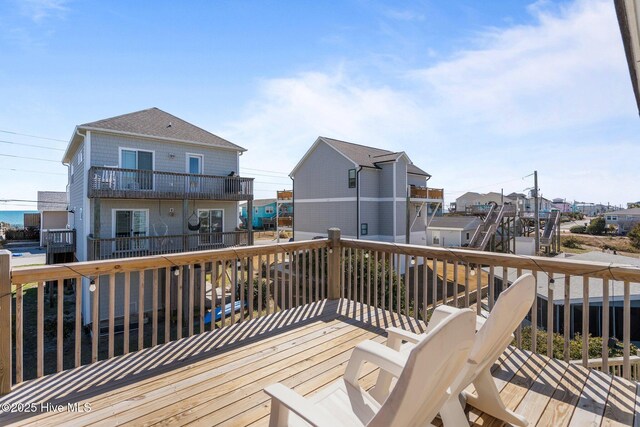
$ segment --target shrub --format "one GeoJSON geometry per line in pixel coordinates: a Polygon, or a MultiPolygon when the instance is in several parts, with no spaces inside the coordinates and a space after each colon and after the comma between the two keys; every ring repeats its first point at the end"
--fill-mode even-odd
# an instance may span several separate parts
{"type": "Polygon", "coordinates": [[[588,234],[595,235],[600,235],[604,234],[606,227],[606,223],[604,218],[602,217],[597,217],[593,219],[592,219],[589,225],[586,230],[588,234]]]}
{"type": "Polygon", "coordinates": [[[570,232],[576,234],[585,234],[586,232],[587,227],[582,225],[577,225],[579,226],[574,226],[570,228],[570,232]]]}
{"type": "MultiPolygon", "coordinates": [[[[253,290],[253,308],[258,309],[259,293],[259,289],[261,286],[262,300],[262,308],[265,309],[268,303],[267,296],[267,284],[266,280],[262,279],[255,278],[253,281],[252,292],[253,290]]],[[[245,282],[241,284],[244,286],[245,294],[245,299],[249,304],[249,296],[251,291],[249,288],[249,282],[245,282]]],[[[240,299],[239,287],[238,289],[237,298],[240,299]]]]}
{"type": "Polygon", "coordinates": [[[638,224],[637,224],[631,229],[627,235],[632,245],[636,248],[640,249],[640,223],[638,224]]]}
{"type": "Polygon", "coordinates": [[[562,243],[565,247],[575,249],[582,249],[582,248],[578,239],[570,236],[562,239],[562,243]]]}

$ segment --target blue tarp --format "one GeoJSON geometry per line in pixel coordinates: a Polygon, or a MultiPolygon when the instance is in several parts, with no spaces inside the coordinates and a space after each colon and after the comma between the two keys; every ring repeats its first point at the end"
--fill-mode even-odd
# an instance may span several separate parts
{"type": "MultiPolygon", "coordinates": [[[[214,309],[215,317],[215,322],[222,320],[222,307],[218,307],[214,309]]],[[[234,312],[237,312],[241,310],[243,306],[246,307],[246,303],[244,304],[240,301],[236,301],[234,305],[234,312]]],[[[225,305],[225,318],[231,316],[231,308],[232,304],[230,303],[225,305]]],[[[205,315],[204,319],[204,323],[207,324],[211,323],[211,311],[205,315]]]]}

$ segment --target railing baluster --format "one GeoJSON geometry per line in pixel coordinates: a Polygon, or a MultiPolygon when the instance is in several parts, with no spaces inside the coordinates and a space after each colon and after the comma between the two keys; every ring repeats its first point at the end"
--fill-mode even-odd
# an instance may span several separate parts
{"type": "Polygon", "coordinates": [[[488,305],[489,311],[490,313],[493,309],[494,304],[495,300],[495,267],[492,263],[489,267],[488,294],[488,305]]]}
{"type": "MultiPolygon", "coordinates": [[[[165,304],[164,311],[164,343],[171,341],[170,325],[171,323],[171,281],[172,279],[171,270],[168,266],[164,268],[165,287],[164,292],[165,292],[164,303],[165,304]]],[[[128,318],[125,322],[128,323],[128,318]]]]}
{"type": "Polygon", "coordinates": [[[537,295],[538,273],[536,270],[531,270],[534,277],[535,281],[536,296],[533,303],[531,310],[531,350],[533,353],[537,353],[537,303],[538,298],[537,295]]]}
{"type": "MultiPolygon", "coordinates": [[[[386,285],[385,287],[386,279],[386,252],[383,251],[381,254],[381,294],[380,298],[381,302],[381,306],[382,310],[385,310],[386,302],[385,296],[386,290],[386,285]]],[[[377,287],[377,282],[376,285],[377,287]]]]}
{"type": "Polygon", "coordinates": [[[345,275],[346,263],[346,248],[342,247],[341,250],[341,284],[340,295],[341,299],[345,299],[345,293],[346,279],[345,275]]]}
{"type": "Polygon", "coordinates": [[[564,347],[564,360],[569,363],[570,357],[570,337],[571,321],[570,316],[571,312],[570,297],[570,283],[571,277],[569,274],[565,274],[564,287],[563,325],[564,347]]]}
{"type": "Polygon", "coordinates": [[[367,254],[368,255],[367,260],[366,278],[367,284],[367,293],[366,297],[367,311],[370,311],[371,299],[371,282],[372,270],[375,266],[374,260],[372,258],[372,254],[370,250],[367,254]]]}
{"type": "Polygon", "coordinates": [[[124,308],[123,331],[124,335],[123,340],[123,354],[129,353],[130,349],[130,290],[131,272],[124,272],[124,308]]]}
{"type": "Polygon", "coordinates": [[[63,312],[64,292],[63,286],[65,282],[59,278],[56,282],[57,294],[57,322],[56,320],[57,328],[56,342],[57,352],[57,372],[61,372],[63,369],[63,360],[64,324],[63,312]]]}
{"type": "Polygon", "coordinates": [[[469,263],[465,263],[465,269],[464,290],[464,308],[468,308],[470,304],[470,297],[469,293],[470,279],[469,280],[470,272],[470,267],[469,263]]]}
{"type": "Polygon", "coordinates": [[[288,296],[289,308],[293,308],[293,263],[292,259],[293,257],[293,252],[289,252],[288,255],[288,291],[289,295],[288,296]]]}
{"type": "Polygon", "coordinates": [[[459,297],[458,282],[459,278],[458,269],[458,261],[454,261],[453,264],[453,287],[454,307],[458,307],[459,305],[458,301],[459,297]]]}
{"type": "Polygon", "coordinates": [[[273,291],[274,309],[274,313],[278,311],[279,306],[278,291],[279,283],[278,285],[279,256],[278,252],[274,253],[273,270],[273,291]]]}
{"type": "Polygon", "coordinates": [[[98,361],[98,353],[99,333],[100,335],[99,326],[99,306],[100,278],[99,276],[95,278],[95,282],[93,285],[94,289],[93,294],[92,319],[92,363],[98,361]]]}
{"type": "Polygon", "coordinates": [[[359,282],[359,301],[361,309],[361,316],[365,315],[364,314],[364,309],[363,311],[362,306],[364,303],[364,279],[365,281],[364,272],[365,256],[365,252],[364,250],[360,250],[360,270],[359,275],[360,279],[359,282]]]}
{"type": "Polygon", "coordinates": [[[433,313],[437,307],[437,300],[438,302],[437,293],[438,271],[438,262],[437,258],[434,257],[432,261],[432,315],[433,313]]]}
{"type": "Polygon", "coordinates": [[[422,292],[423,290],[423,308],[422,313],[423,319],[422,319],[425,323],[427,322],[428,306],[428,263],[427,265],[428,260],[426,257],[422,257],[423,273],[423,287],[422,292]]]}
{"type": "MultiPolygon", "coordinates": [[[[258,273],[259,271],[258,278],[258,299],[257,303],[258,307],[258,316],[262,316],[263,312],[263,307],[262,303],[263,299],[262,285],[263,281],[262,272],[262,267],[263,263],[262,262],[263,258],[261,254],[258,257],[258,273]]],[[[299,285],[299,276],[298,278],[298,287],[299,285]]]]}
{"type": "Polygon", "coordinates": [[[396,313],[399,317],[402,313],[401,308],[401,295],[402,281],[400,271],[400,254],[397,254],[394,258],[394,264],[392,268],[396,279],[396,313]]]}
{"type": "MultiPolygon", "coordinates": [[[[518,326],[515,332],[516,344],[517,348],[522,348],[522,321],[518,326]]],[[[517,277],[520,277],[522,274],[522,270],[521,268],[517,268],[517,277]]],[[[537,294],[537,289],[535,290],[536,294],[537,294]]]]}
{"type": "Polygon", "coordinates": [[[482,302],[481,304],[482,296],[482,267],[479,263],[475,268],[476,274],[476,314],[481,316],[482,308],[482,302]]]}
{"type": "Polygon", "coordinates": [[[75,280],[75,339],[74,343],[75,347],[75,360],[74,366],[78,368],[81,364],[82,331],[82,318],[81,314],[82,306],[82,280],[80,276],[76,276],[74,280],[75,280]]]}
{"type": "Polygon", "coordinates": [[[448,305],[448,262],[445,258],[442,262],[443,268],[442,290],[442,305],[448,305]]]}
{"type": "Polygon", "coordinates": [[[582,318],[582,356],[583,366],[586,367],[588,366],[588,362],[589,356],[588,352],[589,346],[589,332],[590,330],[589,325],[590,321],[589,316],[589,277],[585,275],[583,278],[583,295],[582,318]]]}
{"type": "Polygon", "coordinates": [[[235,324],[236,320],[235,306],[238,281],[238,274],[237,257],[235,257],[230,261],[231,267],[231,308],[230,315],[231,325],[235,324]]]}
{"type": "Polygon", "coordinates": [[[350,247],[348,250],[348,271],[347,282],[348,280],[347,287],[347,298],[350,302],[352,299],[352,281],[353,259],[353,255],[352,250],[350,247]]]}
{"type": "Polygon", "coordinates": [[[608,372],[608,352],[609,330],[609,279],[604,278],[603,281],[603,288],[602,321],[602,361],[603,371],[608,372]]]}
{"type": "Polygon", "coordinates": [[[326,290],[327,286],[325,260],[327,248],[322,248],[324,249],[320,249],[320,283],[321,295],[320,297],[322,301],[326,298],[327,292],[326,290]]]}
{"type": "Polygon", "coordinates": [[[113,358],[114,356],[115,325],[115,273],[111,273],[109,276],[109,314],[108,325],[109,329],[108,344],[108,358],[113,358]]]}
{"type": "MultiPolygon", "coordinates": [[[[16,346],[15,360],[16,372],[16,384],[23,382],[23,359],[24,355],[23,338],[23,318],[24,314],[23,305],[23,284],[16,284],[16,318],[15,322],[16,346]]],[[[76,332],[76,340],[78,335],[76,332]]]]}
{"type": "Polygon", "coordinates": [[[144,347],[144,308],[145,274],[145,270],[141,270],[139,273],[138,298],[138,350],[142,350],[144,347]]]}
{"type": "Polygon", "coordinates": [[[315,277],[316,281],[314,288],[313,286],[314,291],[313,298],[312,302],[318,301],[320,298],[320,254],[318,250],[319,249],[314,249],[314,257],[316,264],[316,269],[315,267],[316,273],[315,277]]]}
{"type": "Polygon", "coordinates": [[[286,270],[285,266],[286,258],[286,252],[284,251],[280,254],[279,263],[279,271],[280,287],[279,292],[280,290],[280,305],[281,309],[286,309],[287,302],[286,297],[286,270]]]}
{"type": "Polygon", "coordinates": [[[295,286],[295,306],[299,306],[303,304],[301,292],[301,282],[300,278],[301,272],[300,264],[301,256],[301,251],[294,251],[294,264],[295,286]]]}
{"type": "Polygon", "coordinates": [[[244,283],[247,283],[246,279],[247,277],[247,271],[245,262],[247,258],[241,258],[236,260],[236,265],[240,262],[240,271],[239,269],[240,276],[235,283],[238,283],[239,291],[239,300],[241,309],[238,317],[238,321],[241,322],[245,320],[245,304],[246,300],[245,295],[245,288],[244,283]]]}
{"type": "Polygon", "coordinates": [[[269,315],[271,311],[271,298],[270,294],[271,282],[271,255],[267,253],[266,258],[266,280],[267,284],[266,289],[267,294],[266,297],[266,303],[267,305],[266,310],[266,314],[269,315]]]}
{"type": "Polygon", "coordinates": [[[419,309],[418,292],[418,257],[412,257],[413,261],[413,304],[414,320],[418,320],[419,309]]]}
{"type": "Polygon", "coordinates": [[[152,346],[156,346],[158,342],[158,269],[154,268],[152,276],[152,346]]]}
{"type": "MultiPolygon", "coordinates": [[[[623,309],[623,377],[628,380],[631,379],[630,358],[630,284],[628,281],[624,281],[623,286],[624,286],[623,309]]],[[[637,380],[637,377],[633,378],[637,380]]]]}
{"type": "MultiPolygon", "coordinates": [[[[181,340],[182,336],[183,300],[183,271],[187,266],[178,266],[176,271],[178,271],[177,279],[177,289],[176,302],[177,316],[176,320],[177,326],[177,340],[181,340]]],[[[223,317],[224,315],[224,308],[223,310],[223,317]]]]}
{"type": "MultiPolygon", "coordinates": [[[[248,267],[247,271],[248,277],[247,282],[247,286],[249,313],[249,317],[250,319],[254,318],[254,274],[253,257],[248,257],[247,259],[248,267]]],[[[257,284],[259,290],[261,288],[259,280],[257,284]]]]}
{"type": "Polygon", "coordinates": [[[379,254],[377,250],[374,253],[374,261],[373,265],[374,275],[373,281],[374,299],[374,306],[377,310],[378,306],[378,285],[377,287],[378,279],[378,272],[379,258],[379,254]]]}
{"type": "Polygon", "coordinates": [[[204,322],[205,310],[206,288],[206,262],[203,262],[201,265],[199,277],[198,279],[200,299],[199,314],[199,333],[203,333],[205,329],[204,322]]]}
{"type": "Polygon", "coordinates": [[[547,303],[547,346],[547,357],[553,357],[553,348],[554,324],[554,313],[555,309],[554,298],[554,282],[553,273],[547,273],[548,279],[547,286],[548,284],[547,303]]]}
{"type": "Polygon", "coordinates": [[[185,267],[188,268],[188,319],[188,336],[192,336],[194,333],[194,299],[195,285],[194,287],[195,279],[195,264],[191,264],[185,267]]]}

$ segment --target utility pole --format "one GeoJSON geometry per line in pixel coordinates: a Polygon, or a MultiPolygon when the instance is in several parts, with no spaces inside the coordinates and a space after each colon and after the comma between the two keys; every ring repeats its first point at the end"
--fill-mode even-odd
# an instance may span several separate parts
{"type": "Polygon", "coordinates": [[[535,254],[538,255],[540,250],[540,237],[539,230],[540,232],[539,215],[539,208],[538,185],[538,180],[537,171],[534,171],[534,197],[535,207],[534,211],[535,231],[535,254]]]}

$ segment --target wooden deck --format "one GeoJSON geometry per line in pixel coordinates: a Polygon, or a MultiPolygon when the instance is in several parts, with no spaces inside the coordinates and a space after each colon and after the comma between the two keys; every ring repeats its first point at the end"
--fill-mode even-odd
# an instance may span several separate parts
{"type": "MultiPolygon", "coordinates": [[[[24,383],[0,400],[0,409],[5,404],[37,404],[21,409],[37,409],[36,413],[0,413],[0,425],[149,425],[153,424],[204,425],[267,425],[270,407],[268,396],[261,390],[271,383],[282,382],[303,394],[310,394],[342,375],[353,347],[364,339],[385,342],[384,327],[393,325],[420,332],[424,327],[410,319],[374,310],[345,300],[319,302],[141,351],[24,383]],[[69,411],[68,403],[79,404],[76,412],[69,411]],[[84,404],[90,405],[90,411],[85,410],[84,404]]],[[[640,422],[638,384],[509,347],[494,367],[494,375],[506,404],[528,418],[531,425],[629,425],[640,422]]],[[[468,417],[476,425],[501,425],[495,419],[471,410],[468,417]]],[[[370,388],[375,380],[376,368],[365,365],[361,382],[370,388]]]]}

